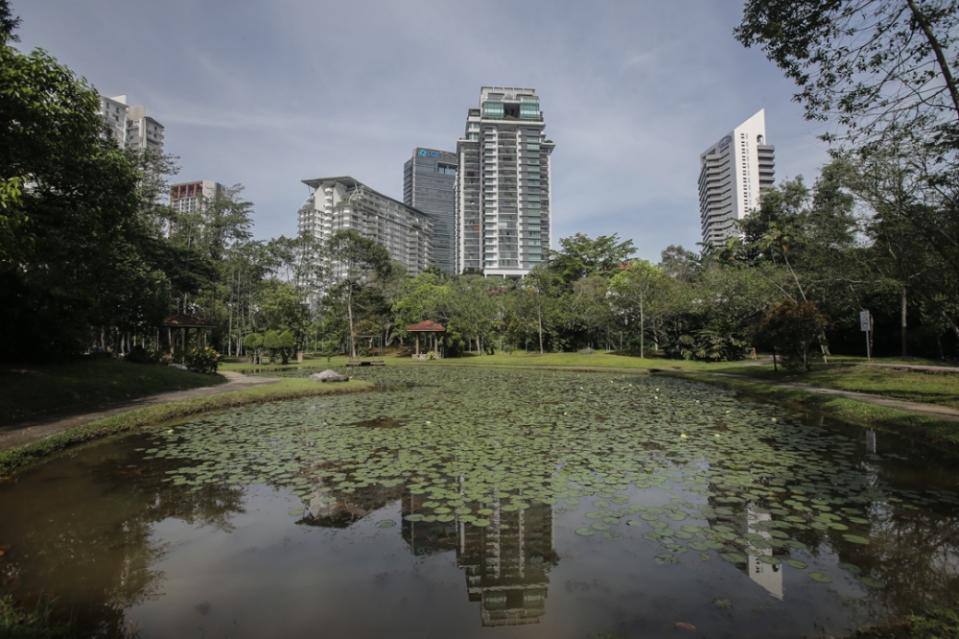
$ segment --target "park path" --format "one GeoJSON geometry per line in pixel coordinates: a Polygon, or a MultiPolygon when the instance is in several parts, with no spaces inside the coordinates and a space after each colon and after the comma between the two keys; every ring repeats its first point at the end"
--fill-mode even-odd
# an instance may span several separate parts
{"type": "Polygon", "coordinates": [[[887,368],[908,370],[924,372],[941,373],[954,373],[959,374],[959,367],[954,366],[932,365],[902,364],[875,362],[863,362],[862,364],[866,366],[881,368],[887,368]]]}
{"type": "Polygon", "coordinates": [[[279,378],[249,376],[230,371],[223,371],[219,373],[227,379],[226,383],[216,385],[150,395],[120,403],[112,404],[101,409],[62,417],[36,420],[4,426],[0,426],[0,450],[7,450],[29,444],[97,419],[111,416],[135,408],[174,401],[217,395],[252,386],[277,382],[279,378]]]}
{"type": "MultiPolygon", "coordinates": [[[[733,373],[711,372],[701,374],[739,379],[756,382],[763,385],[775,388],[800,390],[821,395],[841,397],[872,404],[905,411],[933,416],[949,421],[959,421],[959,409],[953,407],[894,398],[877,394],[815,386],[799,382],[770,382],[766,380],[758,380],[745,375],[738,375],[733,373]]],[[[898,365],[888,365],[898,367],[898,365]]]]}

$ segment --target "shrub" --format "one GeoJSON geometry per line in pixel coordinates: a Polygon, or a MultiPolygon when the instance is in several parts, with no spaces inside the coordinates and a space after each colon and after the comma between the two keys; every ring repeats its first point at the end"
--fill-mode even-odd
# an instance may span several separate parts
{"type": "Polygon", "coordinates": [[[757,331],[757,336],[761,345],[772,348],[774,353],[782,356],[784,365],[788,368],[808,368],[808,351],[811,344],[816,341],[825,329],[826,319],[812,302],[798,302],[787,300],[772,308],[763,319],[757,331]]]}
{"type": "Polygon", "coordinates": [[[213,374],[217,371],[220,354],[214,349],[210,347],[193,348],[187,356],[186,364],[188,369],[195,372],[207,374],[213,374]]]}
{"type": "Polygon", "coordinates": [[[135,363],[152,364],[158,362],[160,358],[159,354],[153,351],[146,350],[143,346],[137,345],[132,348],[125,358],[127,361],[135,363]]]}

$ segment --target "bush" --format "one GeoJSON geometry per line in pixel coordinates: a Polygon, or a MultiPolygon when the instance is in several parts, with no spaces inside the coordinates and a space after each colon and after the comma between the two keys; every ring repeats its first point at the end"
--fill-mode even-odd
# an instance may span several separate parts
{"type": "Polygon", "coordinates": [[[157,363],[161,356],[155,352],[146,350],[143,346],[137,345],[132,348],[125,358],[127,361],[135,363],[150,364],[157,363]]]}
{"type": "Polygon", "coordinates": [[[195,348],[191,350],[187,357],[186,364],[188,369],[195,372],[209,374],[213,374],[217,371],[220,354],[214,349],[210,347],[204,347],[202,348],[195,348]]]}
{"type": "Polygon", "coordinates": [[[763,319],[758,329],[757,335],[761,346],[772,348],[774,354],[782,355],[784,365],[788,368],[808,368],[808,356],[809,346],[819,338],[826,326],[826,319],[812,302],[798,302],[787,300],[772,308],[763,319]]]}

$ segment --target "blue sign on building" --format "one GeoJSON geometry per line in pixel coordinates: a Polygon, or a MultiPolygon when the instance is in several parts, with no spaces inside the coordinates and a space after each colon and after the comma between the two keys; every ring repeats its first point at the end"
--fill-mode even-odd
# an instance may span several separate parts
{"type": "Polygon", "coordinates": [[[440,157],[440,151],[432,151],[425,149],[418,149],[417,155],[420,157],[440,157]]]}

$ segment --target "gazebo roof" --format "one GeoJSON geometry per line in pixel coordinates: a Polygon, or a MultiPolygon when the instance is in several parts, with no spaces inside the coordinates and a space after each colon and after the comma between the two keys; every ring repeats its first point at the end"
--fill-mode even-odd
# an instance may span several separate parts
{"type": "Polygon", "coordinates": [[[407,332],[445,332],[445,327],[438,323],[429,320],[425,320],[405,327],[407,332]]]}
{"type": "Polygon", "coordinates": [[[204,319],[183,314],[176,314],[166,317],[163,321],[163,326],[174,328],[209,328],[214,326],[214,323],[204,319]]]}

